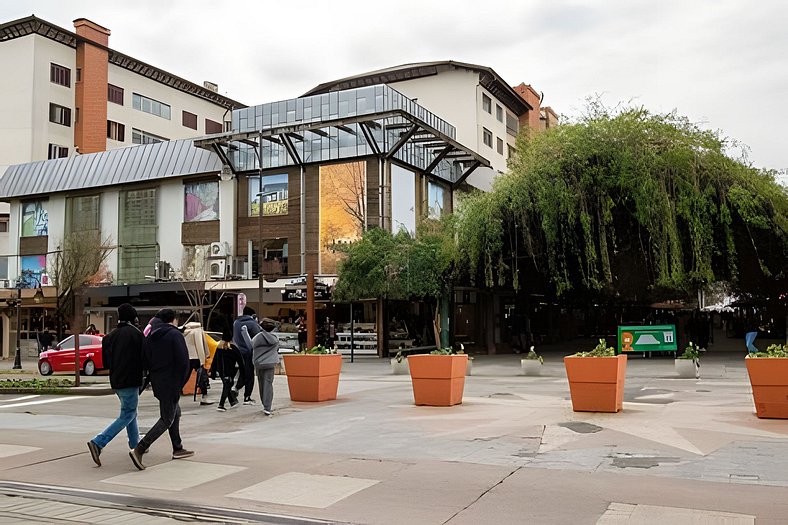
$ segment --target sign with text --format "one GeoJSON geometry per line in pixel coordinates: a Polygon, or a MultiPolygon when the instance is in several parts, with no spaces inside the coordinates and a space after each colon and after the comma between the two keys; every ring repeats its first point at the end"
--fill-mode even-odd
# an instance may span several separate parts
{"type": "Polygon", "coordinates": [[[648,326],[618,326],[618,353],[624,353],[658,351],[677,351],[677,342],[675,325],[652,325],[648,326]]]}

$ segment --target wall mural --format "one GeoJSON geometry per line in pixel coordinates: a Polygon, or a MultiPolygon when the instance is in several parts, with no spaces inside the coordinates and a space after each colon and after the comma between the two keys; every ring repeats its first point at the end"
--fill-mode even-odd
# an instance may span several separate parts
{"type": "Polygon", "coordinates": [[[187,222],[195,222],[219,220],[219,186],[218,182],[199,182],[197,183],[190,183],[185,185],[185,196],[184,219],[187,222]]]}
{"type": "Polygon", "coordinates": [[[32,256],[21,256],[21,274],[20,283],[22,288],[36,288],[41,281],[41,274],[46,271],[46,255],[36,255],[32,256]]]}
{"type": "Polygon", "coordinates": [[[40,236],[48,236],[48,214],[44,206],[44,201],[35,201],[33,202],[27,202],[22,204],[22,224],[21,237],[40,236]]]}
{"type": "Polygon", "coordinates": [[[341,254],[336,252],[336,246],[353,242],[361,238],[366,215],[365,200],[365,163],[360,162],[320,166],[320,274],[337,274],[337,265],[341,254]]]}

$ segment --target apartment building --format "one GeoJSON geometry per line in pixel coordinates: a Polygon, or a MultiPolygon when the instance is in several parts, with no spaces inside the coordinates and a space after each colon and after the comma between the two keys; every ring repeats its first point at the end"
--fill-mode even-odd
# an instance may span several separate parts
{"type": "Polygon", "coordinates": [[[506,172],[508,159],[513,153],[517,136],[522,125],[540,129],[540,96],[527,97],[511,86],[490,67],[453,61],[437,61],[408,64],[369,72],[321,84],[307,92],[306,96],[381,83],[389,85],[426,108],[442,116],[456,128],[458,141],[489,159],[490,169],[477,169],[468,179],[469,184],[488,191],[496,174],[506,172]]]}
{"type": "Polygon", "coordinates": [[[112,49],[109,45],[110,30],[84,18],[75,20],[73,32],[36,17],[30,16],[0,25],[0,67],[11,74],[4,76],[4,96],[0,102],[0,166],[95,152],[124,146],[205,135],[224,131],[224,122],[229,122],[231,111],[245,105],[219,94],[216,84],[199,85],[112,49]]]}
{"type": "MultiPolygon", "coordinates": [[[[110,30],[83,18],[74,21],[74,31],[69,31],[34,16],[0,24],[0,69],[5,72],[0,109],[0,174],[9,165],[41,160],[61,158],[138,144],[145,144],[222,132],[229,123],[232,110],[246,106],[218,93],[217,85],[207,83],[199,85],[112,49],[109,45],[110,30]]],[[[14,254],[8,245],[9,211],[7,204],[0,203],[0,256],[14,254]]],[[[5,266],[6,258],[0,257],[0,280],[16,277],[5,266]]]]}

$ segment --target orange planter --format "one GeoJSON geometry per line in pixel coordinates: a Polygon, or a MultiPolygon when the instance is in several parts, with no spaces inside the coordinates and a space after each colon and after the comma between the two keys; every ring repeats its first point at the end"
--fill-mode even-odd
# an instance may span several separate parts
{"type": "Polygon", "coordinates": [[[336,399],[339,379],[342,363],[342,354],[289,354],[283,356],[291,401],[317,402],[336,399]]]}
{"type": "Polygon", "coordinates": [[[468,356],[464,354],[456,355],[438,355],[424,354],[408,356],[408,363],[416,405],[437,406],[450,406],[462,403],[468,356]]]}
{"type": "Polygon", "coordinates": [[[624,387],[627,359],[626,355],[620,355],[613,357],[565,357],[564,361],[570,388],[573,410],[578,411],[603,412],[617,412],[623,408],[624,387]]]}
{"type": "Polygon", "coordinates": [[[788,419],[788,358],[744,358],[753,392],[754,403],[757,417],[762,418],[788,419]]]}

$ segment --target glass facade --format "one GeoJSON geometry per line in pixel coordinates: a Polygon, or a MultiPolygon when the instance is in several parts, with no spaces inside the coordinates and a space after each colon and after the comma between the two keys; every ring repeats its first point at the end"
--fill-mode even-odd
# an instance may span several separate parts
{"type": "Polygon", "coordinates": [[[248,178],[249,188],[249,207],[248,212],[250,217],[255,216],[259,216],[260,210],[260,202],[263,202],[263,216],[280,215],[287,215],[288,211],[288,174],[280,174],[266,175],[262,176],[262,184],[260,176],[253,176],[248,178]]]}
{"type": "MultiPolygon", "coordinates": [[[[455,127],[387,85],[376,85],[265,104],[233,111],[232,120],[232,132],[272,132],[272,136],[264,137],[261,149],[263,169],[283,167],[297,164],[290,155],[286,141],[290,141],[296,155],[305,163],[314,163],[373,155],[376,148],[368,142],[361,124],[357,122],[331,123],[342,119],[351,119],[366,115],[371,117],[364,122],[379,151],[389,151],[412,125],[410,120],[401,116],[380,117],[381,113],[401,111],[452,140],[456,137],[455,127]],[[308,131],[294,129],[302,125],[311,125],[312,129],[308,131]],[[326,127],[315,126],[323,122],[327,123],[326,127]],[[287,139],[280,137],[286,132],[287,139]]],[[[425,142],[407,142],[393,157],[420,170],[425,170],[441,150],[425,142]]],[[[226,152],[238,171],[260,170],[258,158],[253,146],[235,141],[226,152]]],[[[460,167],[444,158],[431,173],[449,179],[460,167]]]]}

